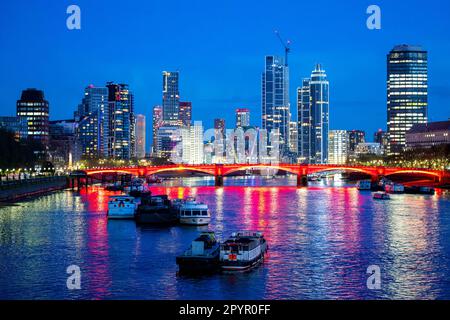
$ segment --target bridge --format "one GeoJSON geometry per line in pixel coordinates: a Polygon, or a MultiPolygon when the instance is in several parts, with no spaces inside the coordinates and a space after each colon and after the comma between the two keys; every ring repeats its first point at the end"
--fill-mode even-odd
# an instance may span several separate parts
{"type": "Polygon", "coordinates": [[[375,167],[365,166],[335,165],[323,164],[325,165],[297,164],[221,164],[201,165],[174,164],[170,165],[150,166],[115,167],[113,168],[100,167],[90,168],[82,171],[88,176],[108,174],[129,174],[140,177],[143,177],[166,172],[197,172],[215,177],[215,186],[223,186],[223,178],[239,171],[268,169],[277,170],[296,175],[297,177],[297,186],[307,186],[307,175],[311,174],[324,173],[332,171],[357,172],[369,175],[374,183],[383,177],[387,177],[400,174],[404,174],[414,176],[425,176],[432,180],[434,185],[441,185],[450,184],[450,171],[415,168],[386,167],[380,166],[375,167]]]}

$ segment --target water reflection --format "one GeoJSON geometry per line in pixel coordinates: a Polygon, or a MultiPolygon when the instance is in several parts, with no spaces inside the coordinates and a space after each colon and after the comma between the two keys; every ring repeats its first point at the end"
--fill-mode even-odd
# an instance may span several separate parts
{"type": "Polygon", "coordinates": [[[209,205],[213,214],[210,226],[202,227],[177,226],[160,228],[135,226],[134,221],[107,221],[106,214],[108,196],[114,194],[96,186],[78,193],[66,191],[35,199],[16,206],[0,208],[0,298],[15,298],[118,299],[122,298],[145,299],[293,299],[450,298],[449,277],[450,198],[448,193],[439,192],[433,196],[395,195],[387,202],[374,201],[370,192],[360,192],[338,180],[313,183],[308,188],[276,187],[272,185],[295,184],[295,179],[287,177],[280,180],[266,180],[262,178],[229,179],[224,187],[216,188],[210,179],[184,179],[181,187],[176,180],[151,188],[154,194],[167,194],[172,198],[196,197],[209,205]],[[214,230],[222,240],[238,229],[263,230],[269,243],[269,252],[263,266],[249,273],[232,275],[224,274],[200,277],[178,277],[175,256],[183,251],[201,230],[214,230]],[[82,270],[82,291],[68,291],[65,287],[67,265],[78,264],[82,270]],[[382,271],[382,290],[372,292],[366,288],[367,267],[374,264],[380,266],[382,271]],[[254,185],[243,188],[238,184],[254,185]]]}

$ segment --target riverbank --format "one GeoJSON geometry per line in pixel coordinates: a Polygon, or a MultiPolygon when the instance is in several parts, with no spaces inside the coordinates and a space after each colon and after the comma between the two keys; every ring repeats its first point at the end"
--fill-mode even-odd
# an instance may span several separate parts
{"type": "Polygon", "coordinates": [[[13,181],[6,183],[0,184],[0,203],[4,202],[8,203],[12,202],[16,202],[28,198],[43,195],[66,188],[67,184],[67,180],[65,176],[56,176],[52,177],[43,177],[24,180],[18,181],[13,181]]]}

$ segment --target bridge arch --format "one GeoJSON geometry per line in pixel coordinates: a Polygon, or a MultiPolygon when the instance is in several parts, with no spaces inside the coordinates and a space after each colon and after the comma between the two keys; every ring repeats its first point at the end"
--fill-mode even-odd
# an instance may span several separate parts
{"type": "Polygon", "coordinates": [[[215,176],[214,169],[210,170],[201,168],[190,167],[186,167],[182,166],[183,167],[172,167],[162,168],[148,169],[146,172],[148,175],[161,173],[163,172],[167,172],[186,171],[197,172],[213,176],[214,174],[215,176]]]}
{"type": "Polygon", "coordinates": [[[236,166],[238,167],[228,169],[224,172],[223,176],[226,176],[232,173],[233,173],[244,170],[253,169],[274,169],[283,171],[297,175],[299,175],[300,174],[298,169],[295,169],[291,167],[276,165],[271,165],[251,164],[247,164],[249,165],[236,166]]]}
{"type": "Polygon", "coordinates": [[[308,174],[321,173],[321,172],[334,171],[357,172],[366,174],[370,176],[376,176],[376,174],[373,170],[360,168],[354,167],[342,166],[330,167],[332,166],[328,167],[318,167],[320,168],[309,167],[308,172],[308,174]]]}

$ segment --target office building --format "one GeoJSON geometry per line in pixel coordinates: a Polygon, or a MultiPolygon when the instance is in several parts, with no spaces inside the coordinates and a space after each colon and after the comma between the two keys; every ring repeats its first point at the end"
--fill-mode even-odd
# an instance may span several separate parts
{"type": "Polygon", "coordinates": [[[265,61],[265,69],[262,75],[262,128],[267,130],[269,134],[273,132],[278,138],[281,154],[282,154],[288,151],[289,143],[289,124],[290,120],[289,85],[289,68],[282,57],[274,56],[266,56],[265,61]]]}
{"type": "MultiPolygon", "coordinates": [[[[21,127],[25,130],[20,133],[20,139],[31,139],[42,144],[46,148],[48,147],[49,137],[49,104],[47,100],[45,100],[43,91],[32,88],[21,91],[21,99],[17,101],[17,115],[19,122],[26,123],[26,126],[21,127]]],[[[42,158],[46,156],[41,153],[42,158]]]]}
{"type": "Polygon", "coordinates": [[[421,46],[400,45],[393,48],[387,56],[387,129],[389,142],[387,152],[388,155],[398,155],[404,150],[406,143],[405,135],[411,128],[414,124],[427,124],[428,94],[428,65],[427,52],[421,46]]]}
{"type": "Polygon", "coordinates": [[[425,124],[417,124],[413,125],[411,129],[406,133],[406,148],[409,149],[428,148],[441,145],[450,144],[450,120],[446,121],[432,122],[425,124]]]}
{"type": "Polygon", "coordinates": [[[202,164],[204,160],[204,155],[203,150],[204,146],[203,141],[203,127],[201,121],[196,121],[193,126],[188,127],[184,127],[181,129],[182,143],[182,162],[188,164],[202,164]]]}
{"type": "Polygon", "coordinates": [[[348,133],[346,130],[329,130],[329,159],[328,164],[335,164],[339,165],[346,164],[348,159],[349,146],[348,133]]]}
{"type": "Polygon", "coordinates": [[[179,72],[171,72],[163,71],[163,99],[162,104],[163,116],[163,120],[166,125],[180,125],[179,110],[180,106],[179,83],[179,72]]]}

